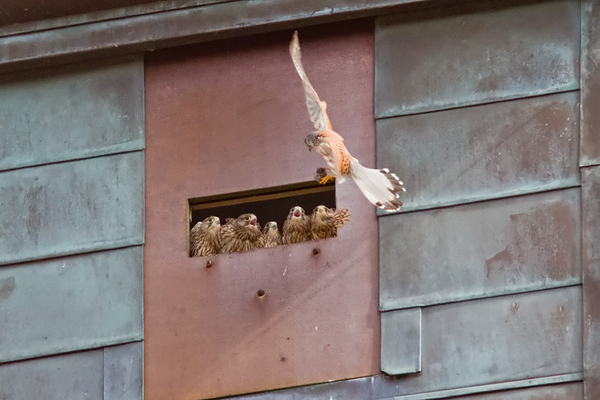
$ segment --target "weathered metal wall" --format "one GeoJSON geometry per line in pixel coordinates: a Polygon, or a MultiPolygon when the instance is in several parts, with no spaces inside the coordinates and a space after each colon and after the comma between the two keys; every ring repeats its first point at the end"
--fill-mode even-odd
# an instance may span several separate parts
{"type": "MultiPolygon", "coordinates": [[[[582,291],[582,221],[579,161],[579,118],[580,2],[568,0],[489,8],[459,6],[451,13],[428,12],[416,15],[387,16],[376,21],[376,68],[377,162],[399,173],[407,188],[405,207],[399,214],[380,214],[380,306],[382,313],[382,370],[397,375],[407,356],[407,348],[396,335],[405,336],[405,320],[394,317],[416,308],[421,310],[420,343],[420,373],[373,378],[372,397],[404,399],[438,398],[584,379],[584,361],[593,365],[597,354],[583,338],[583,300],[590,296],[593,285],[582,291]]],[[[581,383],[510,392],[497,398],[583,398],[581,383]]],[[[588,341],[595,341],[595,331],[589,328],[588,341]]],[[[593,227],[583,227],[585,233],[594,236],[593,227]]]]}
{"type": "MultiPolygon", "coordinates": [[[[350,208],[353,220],[334,239],[212,257],[213,268],[205,269],[206,258],[189,258],[187,250],[187,199],[197,197],[311,180],[323,158],[307,151],[302,138],[313,129],[308,117],[302,87],[287,50],[292,31],[149,54],[146,64],[146,140],[145,353],[145,395],[147,399],[197,399],[372,375],[379,372],[379,330],[377,260],[377,220],[374,210],[351,181],[337,186],[337,206],[350,208]],[[263,299],[256,298],[259,288],[267,292],[263,299]],[[315,246],[322,251],[317,258],[311,254],[315,246]]],[[[375,140],[373,109],[373,22],[300,30],[304,63],[313,85],[327,102],[333,126],[344,134],[349,150],[366,165],[374,166],[375,140]]]]}
{"type": "Polygon", "coordinates": [[[142,399],[142,264],[144,185],[143,61],[139,56],[125,59],[14,74],[0,78],[0,196],[2,203],[0,210],[0,338],[0,399],[142,399]]]}

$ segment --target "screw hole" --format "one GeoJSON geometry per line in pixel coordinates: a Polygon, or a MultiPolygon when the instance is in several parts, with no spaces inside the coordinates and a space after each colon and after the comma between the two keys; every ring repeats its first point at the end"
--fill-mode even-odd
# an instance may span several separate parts
{"type": "Polygon", "coordinates": [[[208,269],[212,267],[213,265],[212,261],[207,261],[206,264],[206,268],[208,269]]]}
{"type": "Polygon", "coordinates": [[[257,291],[257,297],[263,299],[266,294],[266,293],[263,289],[257,291]]]}
{"type": "Polygon", "coordinates": [[[312,252],[313,256],[318,256],[320,253],[321,252],[320,249],[316,248],[313,248],[312,252]]]}

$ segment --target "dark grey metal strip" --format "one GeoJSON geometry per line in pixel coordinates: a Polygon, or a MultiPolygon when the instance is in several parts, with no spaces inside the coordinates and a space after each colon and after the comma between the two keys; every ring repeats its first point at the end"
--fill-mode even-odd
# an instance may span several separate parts
{"type": "MultiPolygon", "coordinates": [[[[575,373],[514,381],[474,386],[456,389],[424,393],[405,396],[398,396],[390,398],[374,398],[377,400],[427,400],[448,398],[452,398],[479,393],[486,393],[485,395],[465,398],[471,400],[513,400],[507,392],[500,393],[500,397],[496,397],[492,392],[531,387],[581,381],[584,375],[580,372],[575,373]]],[[[564,396],[575,396],[579,395],[582,397],[564,397],[576,400],[583,400],[582,392],[581,388],[564,385],[536,389],[528,393],[519,392],[515,393],[514,400],[532,400],[546,398],[550,398],[544,396],[551,396],[560,395],[564,392],[564,396]]]]}
{"type": "Polygon", "coordinates": [[[12,64],[27,63],[31,66],[58,58],[69,61],[101,53],[105,55],[139,52],[164,47],[180,45],[261,31],[269,31],[295,27],[301,24],[313,23],[321,23],[380,14],[393,6],[431,3],[431,0],[379,0],[367,2],[360,0],[350,0],[338,1],[334,4],[326,0],[308,1],[286,0],[267,0],[263,1],[234,1],[128,17],[94,23],[88,23],[36,32],[26,33],[0,38],[0,69],[12,64]]]}

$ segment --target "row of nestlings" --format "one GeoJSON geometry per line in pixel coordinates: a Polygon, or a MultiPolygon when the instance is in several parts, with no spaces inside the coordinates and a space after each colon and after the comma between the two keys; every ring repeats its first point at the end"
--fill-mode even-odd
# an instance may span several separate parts
{"type": "Polygon", "coordinates": [[[337,210],[321,205],[316,207],[311,215],[307,216],[303,208],[298,206],[292,207],[283,225],[282,234],[280,233],[276,222],[272,221],[267,223],[262,231],[255,215],[249,213],[240,215],[237,219],[228,218],[225,224],[221,226],[219,217],[211,216],[196,224],[190,231],[190,250],[191,256],[204,256],[250,250],[259,248],[272,247],[282,244],[288,244],[328,238],[336,236],[338,228],[350,220],[350,214],[348,209],[337,210]]]}

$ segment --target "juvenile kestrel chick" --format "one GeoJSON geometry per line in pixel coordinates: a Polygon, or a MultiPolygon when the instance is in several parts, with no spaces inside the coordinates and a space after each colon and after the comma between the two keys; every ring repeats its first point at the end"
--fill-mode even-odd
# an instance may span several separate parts
{"type": "Polygon", "coordinates": [[[264,225],[263,233],[265,240],[265,247],[269,248],[277,246],[282,244],[282,238],[279,232],[277,224],[275,221],[271,221],[264,225]]]}
{"type": "Polygon", "coordinates": [[[296,206],[292,207],[284,223],[282,231],[283,241],[284,244],[299,243],[311,240],[310,225],[310,218],[305,213],[304,208],[296,206]]]}
{"type": "Polygon", "coordinates": [[[220,230],[220,238],[221,246],[220,253],[227,253],[250,250],[264,247],[264,239],[256,215],[247,213],[240,215],[236,220],[229,220],[220,230]]]}
{"type": "Polygon", "coordinates": [[[330,121],[326,112],[326,103],[321,100],[308,79],[301,62],[301,54],[297,31],[294,34],[289,48],[292,60],[297,71],[301,78],[305,94],[306,105],[308,109],[310,119],[315,127],[316,131],[306,136],[305,143],[309,150],[315,149],[319,154],[323,156],[332,174],[326,175],[321,179],[320,183],[324,183],[336,177],[337,182],[342,183],[346,177],[351,177],[364,195],[371,203],[385,210],[392,211],[398,210],[402,206],[402,202],[398,198],[398,191],[405,191],[403,184],[398,177],[387,169],[372,169],[364,167],[349,153],[344,144],[344,139],[337,133],[333,131],[330,121]]]}
{"type": "Polygon", "coordinates": [[[218,253],[220,245],[219,242],[219,235],[221,227],[219,218],[215,216],[211,216],[198,223],[190,230],[190,254],[192,257],[197,256],[205,256],[214,255],[218,253]]]}
{"type": "Polygon", "coordinates": [[[322,205],[315,208],[311,216],[311,234],[312,240],[316,240],[334,237],[337,235],[337,229],[344,225],[345,223],[350,221],[350,214],[348,209],[344,209],[337,211],[322,205]]]}

